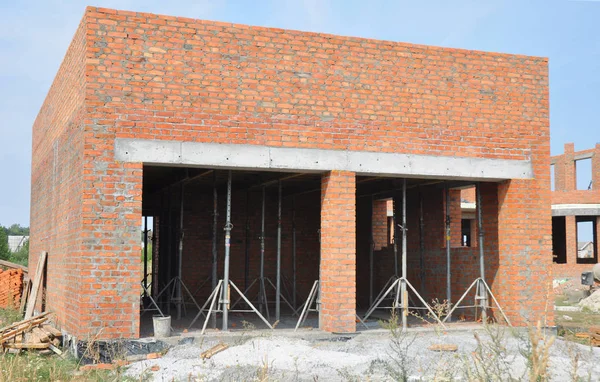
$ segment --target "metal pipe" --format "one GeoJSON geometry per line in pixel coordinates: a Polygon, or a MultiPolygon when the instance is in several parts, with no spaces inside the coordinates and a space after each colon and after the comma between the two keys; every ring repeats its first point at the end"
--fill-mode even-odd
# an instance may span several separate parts
{"type": "Polygon", "coordinates": [[[293,273],[292,278],[292,294],[293,292],[292,300],[293,308],[296,309],[297,305],[296,294],[297,296],[297,289],[296,282],[297,284],[296,256],[296,235],[295,204],[295,197],[292,200],[292,269],[293,273]]]}
{"type": "Polygon", "coordinates": [[[249,250],[249,245],[250,229],[249,216],[250,202],[249,204],[250,193],[248,190],[246,193],[246,210],[245,233],[245,261],[244,284],[244,290],[247,290],[248,286],[249,276],[250,261],[249,250]]]}
{"type": "Polygon", "coordinates": [[[229,265],[230,255],[231,233],[232,228],[231,219],[231,201],[232,171],[228,171],[227,189],[226,212],[226,223],[224,228],[225,234],[225,250],[224,269],[222,301],[223,307],[223,319],[222,330],[227,332],[228,328],[229,293],[229,265]]]}
{"type": "MultiPolygon", "coordinates": [[[[216,170],[213,174],[213,211],[212,234],[212,273],[211,288],[213,291],[216,289],[218,281],[218,274],[217,276],[218,267],[217,262],[218,262],[217,239],[218,211],[218,202],[217,179],[217,175],[216,170]]],[[[212,325],[214,329],[216,326],[216,313],[213,313],[212,318],[212,325]]]]}
{"type": "Polygon", "coordinates": [[[369,264],[369,305],[372,305],[373,301],[373,284],[374,262],[374,237],[373,233],[374,225],[373,220],[374,200],[372,195],[371,199],[370,220],[370,233],[369,264]]]}
{"type": "Polygon", "coordinates": [[[147,271],[148,249],[148,220],[147,216],[144,216],[144,255],[143,259],[144,259],[143,269],[144,275],[143,279],[144,289],[144,296],[146,295],[147,285],[147,271]]]}
{"type": "MultiPolygon", "coordinates": [[[[485,269],[484,246],[484,234],[483,227],[482,206],[481,187],[481,183],[476,184],[477,220],[478,227],[479,247],[480,276],[480,277],[485,283],[485,269]]],[[[478,291],[481,298],[480,300],[482,305],[482,321],[486,323],[487,311],[486,313],[487,301],[487,293],[485,289],[480,286],[478,291]]]]}
{"type": "Polygon", "coordinates": [[[407,268],[407,240],[406,217],[406,179],[403,179],[402,223],[402,289],[402,297],[403,311],[402,320],[403,330],[406,330],[407,326],[408,304],[408,298],[406,286],[407,268]]]}
{"type": "Polygon", "coordinates": [[[425,289],[425,272],[424,267],[425,245],[425,237],[424,233],[425,231],[424,216],[423,199],[422,190],[419,190],[419,206],[420,210],[419,215],[419,222],[420,226],[419,237],[420,259],[419,257],[420,270],[420,274],[421,294],[425,289]]]}
{"type": "MultiPolygon", "coordinates": [[[[172,263],[174,255],[173,252],[173,222],[172,205],[171,188],[169,187],[167,191],[168,199],[168,223],[167,221],[168,229],[168,255],[167,260],[168,271],[167,276],[164,281],[167,284],[173,275],[172,263]]],[[[171,306],[170,301],[167,300],[167,312],[170,316],[170,312],[171,306]]]]}
{"type": "Polygon", "coordinates": [[[393,198],[393,213],[392,217],[394,230],[394,243],[393,247],[394,257],[394,275],[397,279],[399,274],[398,269],[398,243],[397,245],[398,239],[398,228],[396,216],[397,206],[396,207],[397,198],[393,198]]]}
{"type": "Polygon", "coordinates": [[[450,196],[449,189],[446,185],[445,189],[446,219],[445,218],[446,238],[446,243],[447,277],[446,288],[447,302],[448,306],[451,306],[451,301],[452,297],[451,292],[451,249],[450,251],[451,243],[451,227],[450,204],[450,196]]]}
{"type": "Polygon", "coordinates": [[[184,206],[184,191],[185,183],[181,183],[180,205],[179,234],[178,258],[177,263],[178,267],[177,274],[178,281],[176,283],[177,309],[177,319],[180,320],[181,318],[181,310],[183,302],[182,297],[181,282],[182,284],[182,270],[183,248],[184,230],[183,226],[184,206]]]}
{"type": "Polygon", "coordinates": [[[281,241],[282,227],[282,184],[280,180],[278,183],[278,217],[277,240],[277,258],[276,289],[275,312],[276,320],[279,321],[280,319],[280,310],[281,276],[281,241]]]}
{"type": "MultiPolygon", "coordinates": [[[[263,301],[266,294],[264,282],[264,268],[265,246],[265,217],[266,195],[266,189],[263,185],[262,192],[262,208],[261,219],[260,256],[260,290],[259,309],[262,313],[263,305],[263,301]]],[[[266,306],[267,311],[268,313],[268,306],[266,306]]]]}

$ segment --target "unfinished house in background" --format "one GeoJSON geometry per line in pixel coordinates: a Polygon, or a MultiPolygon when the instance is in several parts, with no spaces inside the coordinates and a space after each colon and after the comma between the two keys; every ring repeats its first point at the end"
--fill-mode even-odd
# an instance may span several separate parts
{"type": "MultiPolygon", "coordinates": [[[[513,324],[524,325],[543,316],[551,261],[548,64],[545,58],[453,49],[198,20],[89,7],[86,11],[33,127],[33,142],[30,264],[36,264],[38,253],[48,251],[46,308],[53,311],[62,330],[79,338],[92,334],[105,338],[132,338],[148,334],[144,326],[156,309],[173,317],[173,328],[240,327],[241,318],[253,316],[259,329],[296,321],[303,312],[318,318],[319,328],[331,332],[355,332],[374,322],[377,299],[388,285],[399,285],[386,296],[422,308],[433,299],[457,301],[478,278],[484,278],[513,324]],[[153,233],[149,262],[143,264],[140,237],[144,220],[153,233]],[[480,201],[463,217],[461,209],[462,190],[476,187],[480,201]],[[469,225],[469,245],[463,245],[463,232],[469,225]]],[[[499,318],[495,306],[487,314],[499,318]]]]}
{"type": "Polygon", "coordinates": [[[591,271],[593,264],[598,263],[600,228],[600,144],[596,144],[595,148],[575,152],[573,143],[566,143],[563,154],[551,157],[551,162],[553,178],[552,191],[552,226],[553,248],[553,278],[570,278],[579,279],[582,272],[591,271]]]}

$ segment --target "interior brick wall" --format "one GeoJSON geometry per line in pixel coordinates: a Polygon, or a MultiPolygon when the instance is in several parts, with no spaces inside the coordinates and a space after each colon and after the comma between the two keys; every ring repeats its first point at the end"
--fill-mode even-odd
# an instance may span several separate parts
{"type": "MultiPolygon", "coordinates": [[[[522,271],[542,277],[551,260],[549,190],[548,61],[544,58],[461,50],[206,21],[89,7],[34,127],[34,157],[32,181],[32,264],[40,250],[49,250],[49,303],[58,313],[57,320],[68,332],[81,336],[100,331],[103,338],[138,337],[139,329],[139,279],[142,163],[121,163],[114,159],[114,138],[132,138],[388,152],[466,157],[533,160],[535,179],[503,183],[498,193],[500,269],[504,275],[499,283],[508,305],[529,317],[544,307],[544,292],[534,285],[523,293],[517,286],[535,284],[531,279],[521,280],[522,271]]],[[[340,298],[354,299],[353,259],[342,269],[326,262],[334,253],[324,248],[321,263],[323,308],[322,325],[326,330],[349,331],[355,303],[340,298]],[[338,271],[344,274],[344,281],[334,275],[338,271]]],[[[330,233],[335,241],[350,240],[353,248],[354,225],[348,219],[344,238],[338,231],[330,233]]],[[[351,186],[350,175],[333,171],[326,179],[351,186]]],[[[342,211],[324,207],[321,224],[342,211]]],[[[347,201],[342,206],[354,211],[354,204],[347,201]]],[[[324,191],[324,202],[334,201],[324,191]]]]}

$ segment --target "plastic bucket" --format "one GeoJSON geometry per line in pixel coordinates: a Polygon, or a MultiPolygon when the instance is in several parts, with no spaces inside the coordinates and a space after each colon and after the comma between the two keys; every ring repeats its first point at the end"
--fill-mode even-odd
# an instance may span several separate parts
{"type": "Polygon", "coordinates": [[[170,336],[171,326],[171,316],[167,316],[153,315],[153,320],[154,338],[164,338],[170,336]]]}

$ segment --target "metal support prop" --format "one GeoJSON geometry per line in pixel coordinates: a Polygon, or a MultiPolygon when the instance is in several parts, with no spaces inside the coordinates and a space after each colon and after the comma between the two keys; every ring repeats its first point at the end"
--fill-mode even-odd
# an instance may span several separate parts
{"type": "Polygon", "coordinates": [[[147,271],[148,249],[148,220],[147,216],[144,216],[144,255],[143,262],[144,260],[143,268],[144,276],[143,280],[144,290],[144,297],[147,293],[147,287],[148,289],[147,279],[148,269],[147,271]]]}
{"type": "Polygon", "coordinates": [[[185,183],[181,183],[180,205],[179,234],[178,256],[177,263],[178,267],[177,274],[178,279],[180,282],[175,283],[176,291],[177,313],[177,319],[180,320],[181,318],[181,310],[183,302],[182,290],[181,286],[182,278],[182,270],[183,248],[184,231],[183,227],[184,205],[184,187],[185,183]]]}
{"type": "Polygon", "coordinates": [[[451,245],[451,227],[450,204],[450,195],[448,186],[445,186],[445,191],[446,217],[445,221],[446,235],[446,266],[447,270],[446,279],[446,298],[448,306],[451,306],[451,253],[450,249],[451,245]]]}
{"type": "MultiPolygon", "coordinates": [[[[212,236],[212,271],[211,284],[212,290],[215,290],[217,286],[218,274],[217,276],[218,268],[217,234],[218,216],[218,202],[217,179],[217,175],[216,170],[213,174],[213,209],[212,236]]],[[[212,314],[212,324],[213,328],[216,328],[216,314],[212,314]]]]}
{"type": "Polygon", "coordinates": [[[278,183],[278,217],[277,240],[277,254],[276,285],[276,289],[275,312],[276,320],[280,320],[280,316],[281,282],[281,257],[282,225],[282,184],[280,180],[278,183]]]}
{"type": "Polygon", "coordinates": [[[221,301],[223,314],[222,330],[227,332],[228,328],[229,293],[229,267],[230,255],[231,233],[232,228],[231,219],[231,204],[232,172],[230,169],[228,172],[227,188],[226,211],[226,223],[224,228],[225,234],[225,247],[224,270],[222,297],[221,301]]]}
{"type": "Polygon", "coordinates": [[[394,257],[394,277],[397,278],[399,277],[398,266],[398,231],[398,226],[396,216],[397,205],[396,207],[397,198],[393,197],[393,216],[392,216],[394,231],[394,243],[393,247],[394,257]]]}
{"type": "Polygon", "coordinates": [[[245,247],[245,256],[244,279],[244,288],[246,289],[248,288],[249,278],[250,258],[249,253],[249,246],[250,226],[249,219],[250,201],[249,203],[250,196],[250,192],[251,191],[247,190],[246,195],[246,208],[245,231],[245,241],[244,239],[245,247]]]}
{"type": "MultiPolygon", "coordinates": [[[[480,278],[485,284],[485,274],[484,251],[484,237],[482,211],[481,185],[479,182],[476,186],[477,218],[478,229],[479,245],[480,278]]],[[[487,317],[487,313],[486,308],[488,303],[486,290],[480,286],[476,292],[480,299],[482,310],[481,312],[482,322],[486,322],[487,317]]]]}
{"type": "Polygon", "coordinates": [[[402,278],[401,282],[402,304],[403,309],[402,316],[402,320],[403,330],[406,330],[407,326],[408,306],[408,296],[406,287],[407,277],[407,249],[406,206],[406,179],[403,179],[403,184],[402,217],[402,278]]]}
{"type": "Polygon", "coordinates": [[[425,291],[425,273],[424,266],[425,246],[425,242],[424,233],[425,229],[424,220],[423,197],[421,190],[419,190],[419,223],[420,227],[419,234],[419,248],[420,254],[419,252],[420,277],[421,291],[425,291]]]}
{"type": "Polygon", "coordinates": [[[374,237],[373,233],[374,225],[373,221],[374,199],[371,194],[370,215],[370,241],[369,246],[370,244],[369,253],[369,304],[372,305],[373,301],[373,285],[374,263],[374,237]]]}
{"type": "Polygon", "coordinates": [[[260,249],[260,264],[259,299],[259,309],[262,313],[263,309],[263,302],[264,302],[268,319],[270,319],[269,314],[269,310],[266,299],[266,290],[264,280],[264,268],[265,246],[265,220],[266,198],[266,188],[264,185],[262,188],[262,201],[261,224],[260,249]]]}
{"type": "Polygon", "coordinates": [[[296,213],[295,206],[295,196],[292,199],[292,269],[293,273],[292,278],[292,304],[295,310],[297,306],[297,291],[296,287],[297,283],[296,264],[296,226],[295,211],[296,213]]]}

